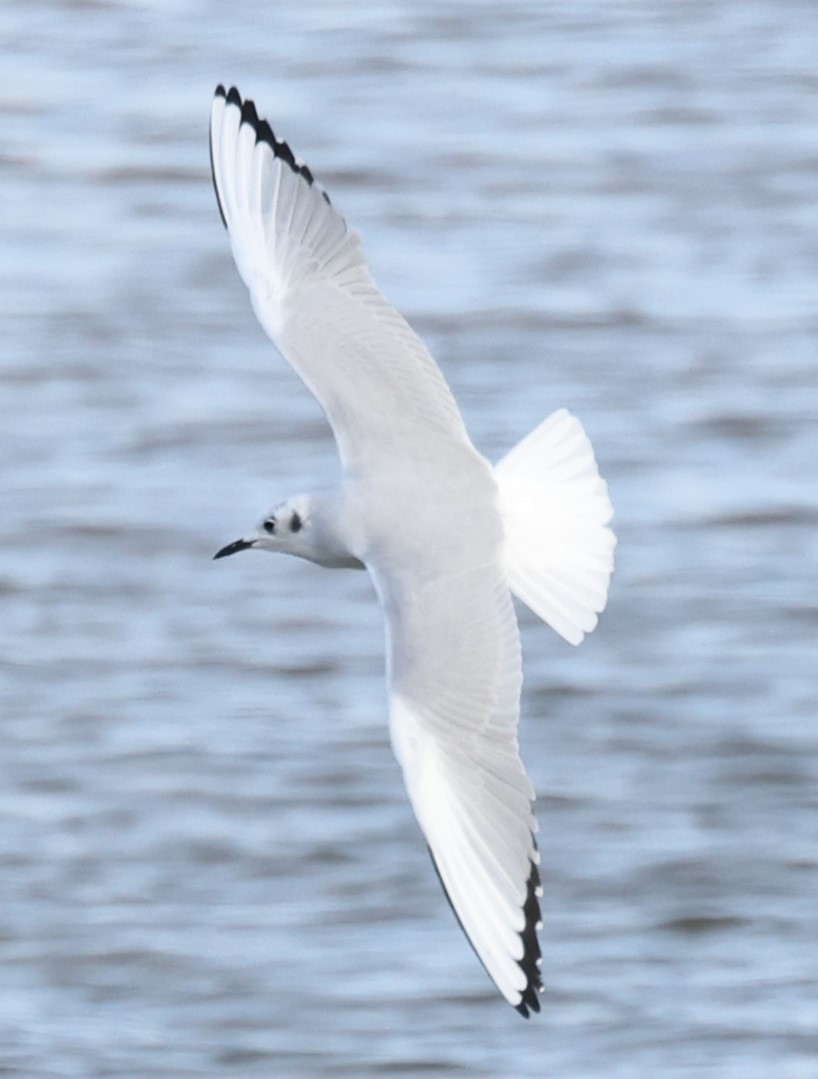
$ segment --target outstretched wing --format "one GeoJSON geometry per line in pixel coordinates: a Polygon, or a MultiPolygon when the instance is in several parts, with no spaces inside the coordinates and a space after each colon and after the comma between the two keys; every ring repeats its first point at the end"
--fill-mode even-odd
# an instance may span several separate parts
{"type": "Polygon", "coordinates": [[[331,424],[345,469],[364,473],[389,448],[416,447],[420,424],[426,444],[434,443],[436,448],[470,444],[457,405],[435,361],[399,313],[382,296],[369,273],[356,232],[350,231],[306,166],[296,160],[287,144],[278,140],[267,122],[258,118],[253,101],[243,101],[236,89],[217,88],[211,113],[211,157],[214,185],[236,264],[248,288],[257,317],[278,348],[321,404],[331,424]]]}
{"type": "Polygon", "coordinates": [[[540,920],[538,858],[534,836],[536,825],[531,806],[534,793],[519,756],[517,730],[522,675],[518,629],[507,584],[498,564],[411,583],[370,569],[387,616],[391,701],[390,718],[393,747],[402,767],[410,799],[447,896],[470,943],[503,996],[525,1016],[539,1010],[540,950],[536,935],[540,920]]]}

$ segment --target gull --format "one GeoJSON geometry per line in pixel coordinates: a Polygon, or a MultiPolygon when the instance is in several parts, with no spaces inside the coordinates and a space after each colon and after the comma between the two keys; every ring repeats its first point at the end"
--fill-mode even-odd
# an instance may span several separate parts
{"type": "Polygon", "coordinates": [[[605,607],[616,539],[608,526],[613,510],[588,438],[578,420],[562,408],[547,418],[493,467],[474,447],[444,376],[422,342],[377,288],[366,263],[358,234],[347,225],[313,175],[237,90],[218,86],[213,100],[209,141],[214,187],[236,264],[263,329],[319,402],[332,429],[343,469],[343,481],[334,488],[290,498],[265,515],[254,534],[221,548],[215,559],[249,549],[288,553],[326,567],[367,569],[385,616],[390,735],[412,806],[447,898],[472,947],[502,996],[525,1017],[541,1008],[541,889],[532,786],[520,758],[517,735],[522,681],[521,647],[512,593],[569,642],[578,645],[605,607]]]}

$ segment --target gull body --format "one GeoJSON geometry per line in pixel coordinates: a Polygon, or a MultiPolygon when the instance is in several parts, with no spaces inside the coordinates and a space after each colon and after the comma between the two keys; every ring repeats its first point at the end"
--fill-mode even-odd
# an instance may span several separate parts
{"type": "Polygon", "coordinates": [[[606,601],[615,541],[608,524],[613,512],[589,442],[579,422],[563,409],[552,414],[494,467],[473,446],[449,387],[428,351],[371,279],[356,232],[350,230],[310,172],[239,93],[219,86],[214,99],[211,120],[211,156],[215,191],[234,257],[259,321],[322,406],[334,433],[344,471],[339,487],[287,499],[265,515],[254,534],[221,548],[217,559],[249,548],[293,555],[329,568],[368,569],[385,614],[390,733],[411,802],[447,897],[473,948],[502,995],[524,1016],[540,1009],[539,875],[532,787],[520,758],[517,737],[523,666],[512,592],[573,645],[595,626],[606,601]]]}

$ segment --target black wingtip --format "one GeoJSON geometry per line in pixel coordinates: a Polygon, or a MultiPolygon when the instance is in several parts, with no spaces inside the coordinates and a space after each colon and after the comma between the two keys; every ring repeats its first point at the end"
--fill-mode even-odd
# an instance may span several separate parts
{"type": "MultiPolygon", "coordinates": [[[[255,133],[257,143],[263,142],[271,148],[275,156],[286,163],[292,171],[301,176],[312,186],[315,182],[314,177],[308,166],[296,158],[288,144],[284,141],[277,139],[268,121],[259,117],[255,104],[250,98],[243,101],[237,88],[233,86],[226,92],[223,84],[218,84],[214,96],[223,98],[228,106],[233,105],[240,109],[241,123],[249,125],[255,133]]],[[[318,185],[324,199],[329,205],[330,199],[326,192],[318,185]]],[[[224,215],[220,206],[220,212],[224,221],[224,215]]],[[[211,147],[211,166],[212,164],[212,145],[211,147]]]]}
{"type": "MultiPolygon", "coordinates": [[[[526,897],[523,910],[525,920],[523,929],[520,935],[523,943],[523,957],[517,962],[526,977],[526,987],[522,992],[520,1002],[512,1007],[527,1020],[532,1012],[539,1013],[541,1009],[539,995],[542,990],[542,981],[540,968],[541,951],[537,935],[541,914],[538,892],[541,885],[538,866],[531,861],[531,871],[528,878],[526,897]]],[[[449,904],[461,929],[481,964],[487,969],[466,930],[448,892],[431,848],[427,847],[436,874],[449,904]]]]}
{"type": "Polygon", "coordinates": [[[527,887],[526,900],[523,907],[525,921],[521,936],[523,944],[523,957],[519,961],[519,965],[526,977],[527,983],[520,1002],[515,1008],[527,1019],[531,1012],[540,1012],[539,996],[542,990],[541,963],[541,949],[537,935],[537,931],[541,923],[541,910],[539,900],[539,894],[541,890],[541,880],[537,864],[532,862],[527,887]]]}
{"type": "Polygon", "coordinates": [[[254,102],[248,99],[244,101],[241,107],[241,123],[248,123],[254,129],[258,127],[259,120],[254,102]]]}

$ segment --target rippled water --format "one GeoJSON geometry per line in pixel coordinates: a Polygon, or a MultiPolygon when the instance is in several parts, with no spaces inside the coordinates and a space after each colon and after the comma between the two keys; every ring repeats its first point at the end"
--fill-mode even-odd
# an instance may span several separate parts
{"type": "Polygon", "coordinates": [[[818,366],[818,23],[813,4],[794,0],[533,3],[234,3],[7,0],[0,9],[1,321],[0,586],[0,1073],[21,1076],[310,1076],[429,1075],[811,1079],[818,1073],[818,736],[816,729],[818,366]],[[620,543],[611,604],[597,633],[575,652],[523,611],[526,672],[522,745],[540,800],[545,901],[543,1015],[526,1024],[497,997],[460,935],[438,889],[387,744],[381,618],[365,575],[330,573],[287,559],[208,560],[281,496],[325,482],[338,463],[319,410],[255,326],[209,188],[206,131],[211,92],[218,81],[235,81],[289,138],[360,231],[378,280],[439,356],[479,447],[495,457],[560,404],[583,417],[611,486],[620,543]]]}

